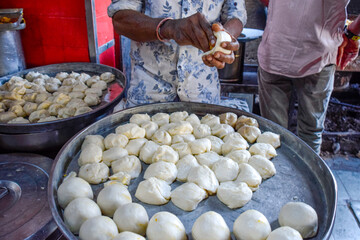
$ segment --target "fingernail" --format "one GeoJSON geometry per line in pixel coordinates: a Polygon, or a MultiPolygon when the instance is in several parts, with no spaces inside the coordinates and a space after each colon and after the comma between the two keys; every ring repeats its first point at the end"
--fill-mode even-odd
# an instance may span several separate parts
{"type": "Polygon", "coordinates": [[[211,39],[210,42],[211,45],[215,45],[215,40],[213,39],[211,39]]]}
{"type": "Polygon", "coordinates": [[[219,58],[220,56],[220,54],[219,53],[215,53],[214,56],[215,58],[219,58]]]}
{"type": "Polygon", "coordinates": [[[212,57],[209,55],[207,58],[208,61],[212,61],[212,57]]]}
{"type": "Polygon", "coordinates": [[[224,48],[227,47],[227,43],[222,43],[221,46],[222,47],[224,48]]]}

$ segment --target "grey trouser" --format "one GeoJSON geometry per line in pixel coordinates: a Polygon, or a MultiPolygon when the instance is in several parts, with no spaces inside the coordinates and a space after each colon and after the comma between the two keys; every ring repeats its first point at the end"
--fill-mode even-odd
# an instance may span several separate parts
{"type": "Polygon", "coordinates": [[[319,73],[300,78],[291,78],[269,73],[259,67],[258,72],[260,111],[262,116],[275,122],[288,129],[288,113],[291,94],[293,89],[296,90],[298,102],[297,129],[298,136],[308,144],[316,153],[320,154],[321,142],[321,138],[324,127],[326,112],[333,88],[335,68],[335,65],[328,65],[319,73]]]}

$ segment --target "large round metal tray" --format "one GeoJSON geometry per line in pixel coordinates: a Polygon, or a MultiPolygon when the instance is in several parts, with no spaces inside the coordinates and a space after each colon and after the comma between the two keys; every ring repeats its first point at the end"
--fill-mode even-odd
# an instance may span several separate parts
{"type": "Polygon", "coordinates": [[[0,148],[9,151],[33,152],[40,151],[50,151],[59,150],[63,144],[77,132],[87,126],[99,119],[111,113],[116,104],[121,100],[126,83],[124,74],[117,69],[104,65],[92,63],[62,63],[38,67],[21,71],[17,73],[6,76],[0,78],[0,85],[4,84],[13,76],[24,76],[31,71],[39,72],[53,77],[60,72],[84,72],[93,75],[99,75],[104,72],[111,72],[115,75],[116,80],[108,84],[108,88],[103,93],[101,103],[93,108],[93,111],[73,117],[49,122],[24,124],[0,124],[0,148]]]}
{"type": "MultiPolygon", "coordinates": [[[[138,183],[142,180],[144,171],[140,176],[131,182],[129,189],[134,202],[138,202],[146,208],[150,217],[158,211],[169,211],[178,216],[185,226],[187,235],[191,239],[191,228],[196,219],[203,213],[210,210],[216,211],[222,215],[231,231],[235,220],[243,211],[250,209],[255,209],[263,213],[270,222],[272,229],[279,227],[277,220],[280,208],[289,201],[302,201],[312,206],[317,212],[319,219],[319,231],[315,239],[329,239],[334,221],[337,198],[337,187],[334,177],[326,164],[312,149],[296,136],[287,130],[272,122],[256,115],[231,108],[207,104],[178,102],[180,103],[165,103],[145,105],[118,112],[98,121],[80,132],[67,142],[58,154],[53,164],[50,176],[48,191],[48,198],[54,219],[65,236],[69,239],[77,239],[63,223],[62,211],[57,202],[57,189],[63,179],[64,174],[78,170],[77,162],[82,142],[87,134],[100,134],[104,136],[114,131],[117,126],[128,121],[132,114],[145,113],[152,115],[159,112],[171,113],[177,111],[186,111],[202,116],[208,113],[218,115],[222,113],[231,111],[239,115],[247,115],[257,119],[262,131],[270,131],[280,134],[282,145],[277,150],[278,156],[272,160],[278,173],[273,177],[263,182],[258,190],[254,192],[252,200],[242,208],[231,210],[219,201],[216,196],[211,196],[200,203],[197,209],[191,212],[182,211],[171,203],[160,206],[153,206],[139,202],[134,195],[138,183]]],[[[92,185],[95,195],[95,199],[103,184],[92,185]]],[[[182,183],[176,182],[171,185],[173,189],[182,183]]],[[[143,163],[143,168],[148,167],[143,163]]]]}

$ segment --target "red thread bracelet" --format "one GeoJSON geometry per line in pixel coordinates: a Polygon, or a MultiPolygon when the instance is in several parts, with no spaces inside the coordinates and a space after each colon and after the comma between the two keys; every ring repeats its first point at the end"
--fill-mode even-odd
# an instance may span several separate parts
{"type": "Polygon", "coordinates": [[[169,17],[167,18],[165,18],[161,20],[158,24],[156,28],[156,35],[158,40],[162,42],[166,42],[166,40],[162,39],[159,32],[160,31],[160,27],[168,20],[170,20],[173,18],[169,17]]]}

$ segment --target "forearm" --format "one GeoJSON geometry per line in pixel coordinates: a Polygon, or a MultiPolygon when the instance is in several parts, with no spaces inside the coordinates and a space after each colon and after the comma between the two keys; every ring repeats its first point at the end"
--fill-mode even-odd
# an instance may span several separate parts
{"type": "Polygon", "coordinates": [[[360,15],[348,26],[348,30],[350,30],[353,34],[358,35],[360,35],[360,15]]]}
{"type": "Polygon", "coordinates": [[[159,18],[152,18],[133,10],[120,10],[114,14],[112,19],[114,28],[116,33],[127,37],[135,41],[142,42],[157,40],[156,31],[157,24],[163,19],[159,18]]]}
{"type": "Polygon", "coordinates": [[[233,37],[237,39],[240,35],[243,29],[243,25],[241,21],[237,18],[235,18],[228,20],[224,25],[224,27],[233,37]]]}

